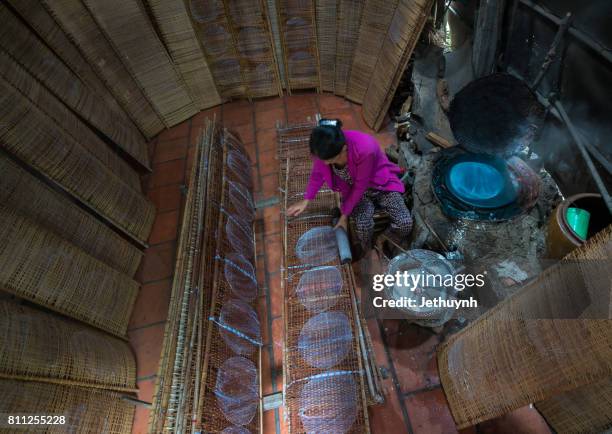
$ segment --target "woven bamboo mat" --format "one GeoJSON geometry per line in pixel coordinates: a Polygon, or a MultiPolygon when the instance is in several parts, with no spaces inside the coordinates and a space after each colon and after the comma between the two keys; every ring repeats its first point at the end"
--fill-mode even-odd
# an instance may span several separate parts
{"type": "Polygon", "coordinates": [[[9,301],[0,301],[0,363],[0,377],[5,378],[56,383],[66,385],[76,385],[124,391],[135,391],[136,371],[135,359],[127,342],[90,327],[52,313],[45,312],[9,301]]]}
{"type": "Polygon", "coordinates": [[[282,44],[279,30],[280,26],[278,19],[279,19],[276,0],[266,0],[266,9],[273,46],[274,55],[275,61],[278,67],[279,75],[279,80],[282,88],[286,88],[286,73],[284,69],[283,54],[282,44]]]}
{"type": "Polygon", "coordinates": [[[583,386],[559,396],[554,397],[536,404],[537,409],[541,412],[548,423],[558,433],[568,434],[601,433],[609,432],[612,427],[612,377],[600,382],[583,386]]]}
{"type": "Polygon", "coordinates": [[[0,203],[24,216],[33,220],[83,250],[88,254],[130,277],[134,275],[140,263],[142,256],[142,252],[94,217],[77,206],[65,196],[55,191],[10,160],[6,155],[0,153],[0,173],[2,173],[2,182],[0,186],[0,203]]]}
{"type": "Polygon", "coordinates": [[[0,19],[4,25],[0,28],[0,46],[17,62],[59,99],[72,109],[143,165],[148,167],[148,158],[146,144],[143,137],[125,113],[112,111],[110,107],[104,104],[102,98],[90,88],[58,57],[16,16],[11,12],[5,4],[0,4],[0,19]]]}
{"type": "Polygon", "coordinates": [[[49,13],[41,4],[40,0],[9,0],[10,4],[46,44],[68,65],[89,88],[102,97],[105,103],[114,111],[126,113],[129,116],[119,104],[113,95],[98,76],[91,66],[68,37],[57,24],[54,19],[49,13]]]}
{"type": "Polygon", "coordinates": [[[225,99],[230,98],[249,97],[245,65],[241,62],[237,47],[237,43],[232,32],[232,28],[227,16],[225,3],[221,0],[206,1],[202,0],[188,0],[190,14],[194,28],[202,45],[207,61],[213,75],[215,83],[220,94],[225,99]]]}
{"type": "Polygon", "coordinates": [[[243,200],[245,206],[238,208],[232,201],[230,185],[242,185],[252,198],[251,162],[246,151],[236,135],[226,130],[217,129],[213,137],[211,158],[217,159],[216,176],[211,174],[212,189],[219,193],[217,205],[220,212],[214,213],[218,219],[211,225],[215,242],[209,248],[216,252],[212,266],[211,299],[208,318],[211,322],[207,331],[203,363],[203,385],[199,408],[204,432],[218,433],[232,424],[243,425],[251,432],[260,432],[262,413],[259,398],[261,394],[260,376],[261,372],[260,350],[262,337],[258,315],[255,309],[258,291],[255,273],[255,239],[253,231],[254,207],[251,200],[243,200]],[[236,266],[249,275],[252,283],[248,296],[241,294],[243,287],[231,282],[227,270],[236,266]],[[239,378],[247,386],[249,392],[237,398],[241,405],[232,404],[233,396],[223,397],[231,389],[239,378]],[[243,369],[233,375],[231,370],[234,365],[243,369]],[[245,220],[241,216],[247,210],[249,218],[245,220]],[[227,379],[228,374],[237,376],[227,379]],[[238,306],[244,310],[231,309],[238,306]],[[236,315],[244,311],[244,316],[236,315]]]}
{"type": "Polygon", "coordinates": [[[319,74],[319,51],[317,45],[317,31],[315,21],[315,8],[314,1],[301,1],[294,0],[285,2],[277,2],[277,10],[280,34],[283,50],[283,60],[286,77],[287,90],[321,88],[321,82],[319,74]]]}
{"type": "Polygon", "coordinates": [[[206,285],[209,280],[202,282],[202,275],[210,276],[210,258],[203,257],[198,247],[214,244],[210,237],[210,230],[201,230],[209,225],[204,215],[208,199],[215,197],[214,191],[208,192],[207,181],[210,175],[207,169],[211,151],[209,143],[204,140],[210,133],[208,126],[205,135],[199,138],[192,167],[181,227],[169,309],[165,330],[164,339],[149,424],[151,432],[160,432],[164,430],[180,430],[191,433],[192,425],[192,416],[195,417],[194,405],[199,397],[200,378],[196,374],[199,368],[202,345],[202,337],[206,332],[207,322],[205,317],[206,307],[210,302],[210,293],[206,285]]]}
{"type": "Polygon", "coordinates": [[[0,48],[0,78],[3,82],[3,87],[9,86],[19,93],[33,105],[32,111],[36,111],[38,115],[45,118],[48,122],[56,125],[62,134],[70,137],[104,165],[116,176],[136,191],[141,192],[140,176],[129,164],[113,151],[88,127],[71,111],[52,94],[7,55],[5,51],[0,48]]]}
{"type": "Polygon", "coordinates": [[[146,0],[154,18],[162,39],[173,61],[183,78],[191,96],[199,110],[204,109],[217,105],[222,102],[214,83],[212,75],[204,56],[189,17],[185,2],[181,0],[170,1],[166,0],[146,0]]]}
{"type": "Polygon", "coordinates": [[[282,96],[282,88],[280,84],[280,76],[272,45],[273,41],[268,24],[267,11],[263,1],[237,0],[226,3],[226,9],[232,36],[237,45],[241,64],[244,69],[250,97],[282,96]]]}
{"type": "MultiPolygon", "coordinates": [[[[291,220],[283,219],[282,239],[284,252],[282,256],[281,278],[284,294],[284,348],[283,377],[285,408],[284,412],[290,433],[321,432],[369,433],[369,427],[367,407],[366,378],[359,338],[359,320],[350,286],[352,281],[350,265],[341,266],[336,254],[323,264],[339,273],[341,285],[335,295],[324,294],[319,297],[308,295],[308,303],[323,304],[326,308],[316,316],[308,307],[300,293],[299,287],[305,274],[319,268],[303,264],[295,252],[298,241],[306,232],[319,227],[331,225],[331,208],[337,205],[337,196],[329,190],[322,190],[310,204],[307,213],[291,220]],[[334,329],[324,329],[331,326],[323,322],[324,328],[309,334],[305,332],[322,315],[327,319],[346,318],[351,337],[334,335],[334,329]],[[344,348],[341,356],[336,357],[336,348],[344,348]],[[308,346],[304,345],[304,336],[310,336],[308,346]],[[317,357],[321,357],[325,363],[318,365],[317,357]]],[[[283,216],[287,207],[301,199],[310,173],[311,162],[307,146],[310,130],[314,125],[290,126],[278,130],[278,148],[281,183],[281,212],[283,216]]],[[[333,286],[332,282],[320,281],[320,285],[327,284],[333,286]]],[[[319,251],[325,251],[322,244],[319,251]]]]}
{"type": "Polygon", "coordinates": [[[347,94],[347,88],[352,66],[360,28],[361,18],[363,10],[363,1],[347,0],[339,0],[339,5],[337,13],[337,35],[335,67],[334,90],[335,94],[343,96],[347,94]]]}
{"type": "Polygon", "coordinates": [[[536,403],[556,397],[577,388],[612,378],[612,322],[608,319],[578,319],[583,318],[610,318],[610,259],[612,255],[612,227],[608,227],[590,240],[561,262],[547,269],[533,281],[448,340],[439,350],[438,359],[441,381],[453,416],[460,429],[506,413],[530,403],[536,403]],[[602,316],[591,316],[607,297],[602,316]],[[575,264],[569,260],[582,260],[575,264]],[[566,318],[562,319],[544,319],[540,318],[566,318]]]}
{"type": "Polygon", "coordinates": [[[140,130],[147,138],[151,138],[165,128],[164,122],[140,87],[123,64],[111,45],[81,1],[69,0],[42,0],[41,4],[54,18],[59,26],[71,40],[117,100],[133,120],[140,130]]]}
{"type": "Polygon", "coordinates": [[[5,290],[20,297],[87,323],[121,337],[125,337],[129,319],[138,290],[138,284],[127,276],[116,271],[88,255],[80,249],[30,220],[0,205],[0,264],[0,286],[5,290]]]}
{"type": "Polygon", "coordinates": [[[348,82],[346,94],[347,99],[358,103],[362,103],[371,78],[374,72],[379,54],[386,36],[389,30],[390,23],[398,4],[398,0],[366,0],[363,9],[362,17],[354,52],[353,61],[348,82]]]}
{"type": "MultiPolygon", "coordinates": [[[[234,346],[251,345],[240,331],[240,325],[233,324],[222,315],[226,302],[233,303],[238,297],[248,305],[256,298],[257,289],[251,294],[253,299],[245,298],[244,286],[232,287],[228,282],[228,268],[249,274],[255,279],[254,270],[249,271],[238,266],[235,248],[229,240],[226,228],[237,221],[241,231],[249,231],[243,219],[252,189],[250,178],[243,177],[251,166],[246,152],[234,135],[209,122],[199,140],[194,167],[192,171],[181,231],[168,319],[150,422],[150,432],[168,430],[187,433],[197,431],[219,433],[233,424],[245,426],[252,432],[258,432],[262,422],[258,404],[261,395],[259,381],[259,350],[253,346],[254,353],[237,355],[234,346]],[[220,389],[220,372],[225,363],[232,363],[233,358],[252,367],[255,376],[257,395],[241,395],[240,386],[234,382],[229,383],[230,389],[220,389]],[[247,167],[233,166],[245,162],[247,167]],[[232,193],[243,192],[232,199],[232,193]],[[236,186],[243,186],[237,190],[231,190],[236,186]]],[[[248,247],[248,237],[235,240],[238,246],[248,247]]],[[[252,378],[239,377],[239,381],[247,384],[252,378]]],[[[250,263],[252,268],[254,258],[249,258],[250,263]]]]}
{"type": "Polygon", "coordinates": [[[88,0],[82,0],[126,66],[162,117],[167,126],[172,126],[177,124],[197,113],[198,108],[189,94],[186,84],[176,69],[164,46],[157,36],[144,8],[140,1],[107,0],[103,2],[88,0]]]}
{"type": "MultiPolygon", "coordinates": [[[[114,392],[26,381],[0,380],[0,412],[5,415],[10,414],[49,415],[66,416],[64,424],[46,426],[44,432],[49,434],[80,433],[90,433],[127,434],[131,433],[135,407],[123,399],[121,394],[114,392]]],[[[3,429],[3,433],[20,434],[32,431],[30,426],[3,429]]]]}
{"type": "Polygon", "coordinates": [[[3,122],[0,126],[0,146],[23,162],[31,166],[88,205],[132,237],[143,242],[147,239],[153,223],[155,210],[142,194],[121,181],[100,162],[69,136],[64,134],[55,123],[41,115],[29,101],[0,80],[0,114],[3,122]]]}
{"type": "Polygon", "coordinates": [[[337,13],[339,0],[316,0],[316,16],[317,38],[320,65],[321,85],[323,91],[327,91],[334,92],[335,88],[334,84],[335,80],[336,55],[337,23],[337,13]]]}
{"type": "Polygon", "coordinates": [[[366,92],[363,98],[363,116],[368,126],[376,130],[380,128],[403,73],[422,31],[434,0],[400,0],[393,16],[387,35],[384,40],[366,92]]]}

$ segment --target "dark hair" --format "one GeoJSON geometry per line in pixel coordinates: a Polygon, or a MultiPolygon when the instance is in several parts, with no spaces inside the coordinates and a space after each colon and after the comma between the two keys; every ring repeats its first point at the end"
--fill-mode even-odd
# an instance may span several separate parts
{"type": "Polygon", "coordinates": [[[310,138],[310,150],[311,154],[316,156],[322,160],[327,160],[333,158],[339,154],[345,144],[345,137],[341,129],[342,123],[338,119],[337,126],[326,125],[315,127],[312,131],[310,138]]]}

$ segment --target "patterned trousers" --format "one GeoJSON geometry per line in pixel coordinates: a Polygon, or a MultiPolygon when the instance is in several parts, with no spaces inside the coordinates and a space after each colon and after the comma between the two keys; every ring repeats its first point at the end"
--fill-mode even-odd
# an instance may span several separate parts
{"type": "Polygon", "coordinates": [[[391,221],[390,226],[385,232],[391,239],[401,245],[411,232],[413,223],[411,215],[404,201],[402,194],[398,192],[391,192],[375,191],[369,190],[364,195],[361,200],[354,208],[351,217],[354,221],[355,225],[355,234],[360,242],[362,247],[367,250],[371,248],[374,225],[373,215],[377,209],[383,210],[387,212],[391,221]]]}

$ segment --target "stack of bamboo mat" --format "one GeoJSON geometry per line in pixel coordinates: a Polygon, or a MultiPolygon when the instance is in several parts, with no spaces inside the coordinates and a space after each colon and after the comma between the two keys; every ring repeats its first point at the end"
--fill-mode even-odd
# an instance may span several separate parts
{"type": "Polygon", "coordinates": [[[0,171],[4,180],[0,185],[0,306],[0,381],[3,392],[0,398],[0,412],[4,414],[46,414],[64,416],[51,430],[83,432],[97,431],[93,427],[105,427],[106,433],[130,433],[134,409],[122,396],[135,393],[136,367],[134,357],[126,341],[127,326],[139,287],[133,276],[140,262],[142,252],[90,213],[75,204],[69,197],[35,176],[3,151],[0,155],[0,171]]]}
{"type": "Polygon", "coordinates": [[[252,193],[251,162],[242,144],[234,134],[209,121],[197,145],[195,163],[191,173],[180,238],[169,312],[150,424],[150,432],[172,431],[177,432],[257,432],[261,424],[260,358],[261,332],[254,304],[258,291],[255,270],[255,250],[253,228],[255,212],[252,193]]]}

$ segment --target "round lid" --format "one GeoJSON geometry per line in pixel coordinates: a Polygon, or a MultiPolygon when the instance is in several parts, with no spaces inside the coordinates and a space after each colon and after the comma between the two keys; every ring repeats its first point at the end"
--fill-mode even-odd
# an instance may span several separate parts
{"type": "Polygon", "coordinates": [[[451,103],[449,111],[449,120],[451,129],[458,143],[470,152],[497,155],[512,154],[524,146],[528,146],[532,140],[542,114],[542,108],[538,102],[536,97],[525,82],[509,74],[497,73],[472,81],[457,93],[451,103]]]}

